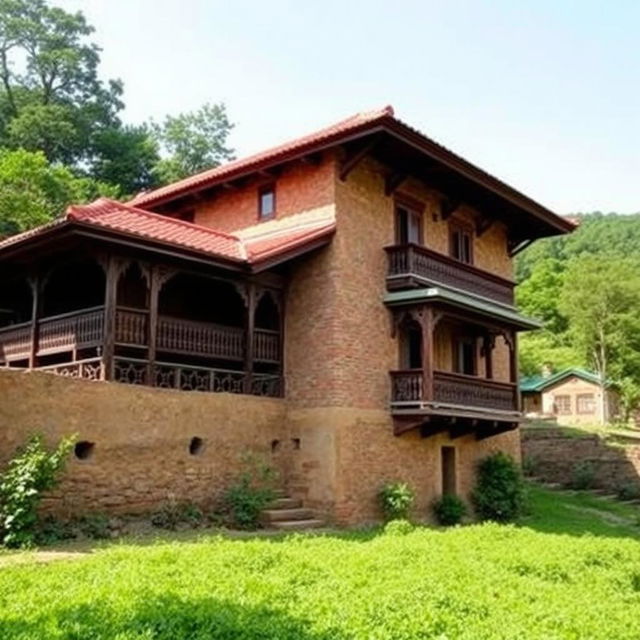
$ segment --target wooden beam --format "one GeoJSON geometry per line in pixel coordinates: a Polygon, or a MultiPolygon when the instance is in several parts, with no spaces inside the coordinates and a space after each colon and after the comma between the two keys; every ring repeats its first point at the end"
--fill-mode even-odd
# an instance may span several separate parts
{"type": "Polygon", "coordinates": [[[493,226],[497,219],[481,216],[477,221],[475,226],[476,236],[480,237],[493,226]]]}
{"type": "Polygon", "coordinates": [[[109,254],[107,263],[105,291],[104,346],[102,355],[104,370],[104,380],[113,380],[114,370],[115,340],[116,311],[117,297],[117,286],[120,271],[116,256],[109,254]]]}
{"type": "Polygon", "coordinates": [[[379,139],[378,137],[374,137],[351,153],[344,159],[341,165],[339,176],[341,181],[345,181],[350,173],[373,149],[378,143],[379,139]]]}
{"type": "Polygon", "coordinates": [[[244,393],[251,394],[252,388],[254,357],[254,340],[256,296],[256,288],[253,282],[247,282],[246,314],[245,335],[245,356],[244,369],[245,373],[244,384],[244,393]]]}
{"type": "Polygon", "coordinates": [[[149,294],[149,311],[148,334],[148,350],[149,372],[150,378],[148,382],[150,385],[154,385],[154,368],[157,351],[158,310],[159,296],[162,285],[158,264],[153,264],[151,268],[149,294]]]}
{"type": "Polygon", "coordinates": [[[319,166],[322,161],[322,152],[316,152],[302,156],[299,160],[302,164],[313,166],[319,166]]]}
{"type": "Polygon", "coordinates": [[[426,304],[423,308],[421,316],[422,342],[423,395],[422,401],[431,401],[433,398],[433,320],[433,309],[426,304]]]}
{"type": "Polygon", "coordinates": [[[445,221],[449,219],[453,213],[457,210],[461,203],[459,199],[451,197],[446,197],[441,200],[440,214],[443,221],[445,221]]]}
{"type": "Polygon", "coordinates": [[[391,196],[396,190],[408,177],[408,173],[404,172],[395,172],[390,174],[385,177],[385,196],[391,196]]]}
{"type": "Polygon", "coordinates": [[[533,239],[528,239],[521,241],[514,241],[508,240],[508,251],[509,257],[513,257],[528,247],[533,241],[533,239]]]}
{"type": "Polygon", "coordinates": [[[32,312],[30,336],[30,340],[29,369],[34,369],[37,365],[38,336],[39,332],[39,319],[41,308],[41,287],[42,285],[40,276],[36,273],[34,277],[28,280],[32,290],[32,312]]]}

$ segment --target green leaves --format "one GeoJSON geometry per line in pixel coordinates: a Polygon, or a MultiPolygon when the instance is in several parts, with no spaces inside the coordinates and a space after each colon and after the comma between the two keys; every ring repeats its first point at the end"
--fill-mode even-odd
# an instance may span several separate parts
{"type": "Polygon", "coordinates": [[[412,489],[406,483],[398,482],[392,482],[382,486],[378,493],[378,501],[385,517],[385,521],[400,520],[406,520],[415,501],[415,495],[412,489]]]}
{"type": "Polygon", "coordinates": [[[73,447],[75,437],[64,438],[53,451],[48,451],[44,445],[42,436],[36,435],[29,439],[10,462],[0,478],[0,538],[3,544],[9,547],[20,547],[33,545],[36,534],[37,508],[43,493],[51,489],[56,485],[59,474],[63,468],[69,453],[73,447]]]}

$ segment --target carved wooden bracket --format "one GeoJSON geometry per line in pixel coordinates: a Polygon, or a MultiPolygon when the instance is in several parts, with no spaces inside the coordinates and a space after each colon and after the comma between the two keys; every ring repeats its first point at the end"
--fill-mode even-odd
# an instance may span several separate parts
{"type": "Polygon", "coordinates": [[[340,167],[339,176],[341,181],[345,181],[352,170],[367,156],[379,142],[379,137],[377,136],[361,144],[353,151],[347,154],[340,167]]]}
{"type": "Polygon", "coordinates": [[[459,207],[461,203],[459,199],[451,197],[445,197],[441,199],[440,208],[440,212],[442,220],[444,221],[448,220],[451,216],[459,207]]]}

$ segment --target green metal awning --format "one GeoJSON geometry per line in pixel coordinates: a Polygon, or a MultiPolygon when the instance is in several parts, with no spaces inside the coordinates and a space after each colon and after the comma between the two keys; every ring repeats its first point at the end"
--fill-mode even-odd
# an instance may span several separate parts
{"type": "Polygon", "coordinates": [[[401,306],[421,302],[438,303],[472,312],[488,318],[502,321],[510,325],[523,330],[539,329],[543,326],[540,322],[531,318],[521,315],[514,307],[492,302],[487,299],[465,293],[442,286],[412,289],[385,293],[384,301],[387,306],[401,306]]]}

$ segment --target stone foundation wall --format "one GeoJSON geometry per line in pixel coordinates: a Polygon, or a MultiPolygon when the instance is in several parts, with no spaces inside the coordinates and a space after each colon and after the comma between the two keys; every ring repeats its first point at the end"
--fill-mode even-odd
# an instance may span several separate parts
{"type": "Polygon", "coordinates": [[[533,474],[547,481],[567,484],[571,482],[577,464],[587,462],[592,466],[594,474],[594,486],[615,492],[626,486],[640,488],[640,443],[636,440],[609,442],[596,435],[568,433],[560,428],[522,428],[522,457],[532,465],[533,474]]]}
{"type": "Polygon", "coordinates": [[[155,509],[171,498],[202,504],[211,503],[243,468],[243,456],[251,452],[270,463],[286,476],[291,444],[286,438],[285,405],[283,400],[243,396],[240,405],[238,397],[230,394],[208,394],[74,380],[38,372],[25,373],[0,371],[0,464],[4,464],[31,433],[41,432],[51,445],[67,435],[77,434],[77,439],[94,443],[92,454],[85,461],[70,455],[63,481],[45,503],[45,508],[63,516],[89,511],[136,512],[155,509]],[[193,437],[202,438],[203,446],[200,453],[192,455],[188,448],[193,437]],[[278,445],[272,454],[272,442],[278,440],[278,445]]]}

